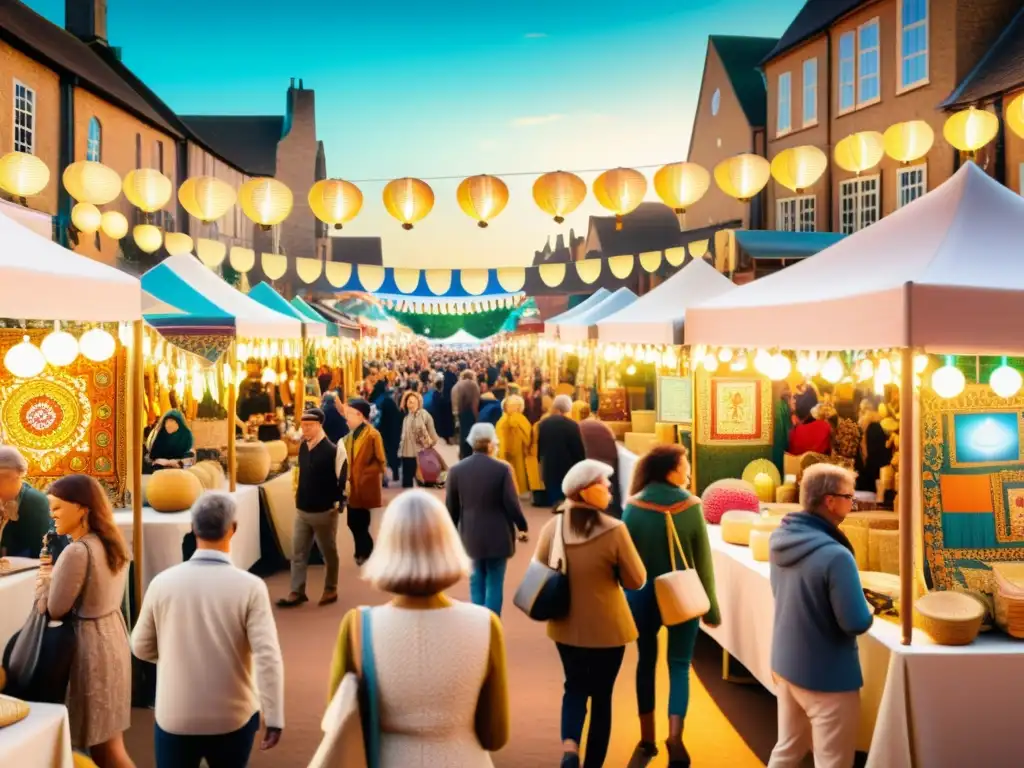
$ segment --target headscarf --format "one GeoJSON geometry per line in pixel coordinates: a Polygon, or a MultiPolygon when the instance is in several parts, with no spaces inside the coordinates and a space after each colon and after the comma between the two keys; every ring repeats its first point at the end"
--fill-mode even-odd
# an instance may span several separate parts
{"type": "Polygon", "coordinates": [[[184,417],[178,410],[170,410],[161,417],[149,435],[146,446],[150,461],[160,459],[179,460],[185,458],[191,453],[194,444],[192,432],[187,425],[184,417]],[[175,421],[179,429],[172,435],[163,428],[168,419],[175,421]]]}

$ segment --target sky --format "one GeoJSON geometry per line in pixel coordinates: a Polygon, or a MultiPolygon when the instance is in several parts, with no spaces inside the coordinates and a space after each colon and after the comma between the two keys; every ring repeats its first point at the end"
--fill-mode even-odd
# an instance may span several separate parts
{"type": "MultiPolygon", "coordinates": [[[[804,0],[544,0],[488,4],[461,0],[365,2],[330,0],[108,0],[108,39],[123,50],[123,62],[180,114],[283,114],[289,78],[301,78],[316,94],[318,135],[325,145],[329,176],[356,182],[364,194],[364,208],[342,234],[382,237],[386,265],[425,267],[493,267],[531,263],[535,251],[571,229],[585,237],[589,215],[608,215],[589,194],[586,202],[560,226],[535,206],[530,189],[538,174],[555,170],[577,171],[590,184],[601,170],[621,166],[639,168],[649,179],[648,199],[656,200],[652,175],[662,164],[685,160],[709,34],[780,36],[804,0]],[[386,180],[404,176],[428,179],[437,197],[432,213],[409,233],[386,213],[380,198],[386,180]],[[483,230],[459,209],[454,193],[462,177],[484,173],[502,176],[511,190],[508,207],[483,230]]],[[[29,6],[62,25],[65,0],[25,0],[29,6]]]]}

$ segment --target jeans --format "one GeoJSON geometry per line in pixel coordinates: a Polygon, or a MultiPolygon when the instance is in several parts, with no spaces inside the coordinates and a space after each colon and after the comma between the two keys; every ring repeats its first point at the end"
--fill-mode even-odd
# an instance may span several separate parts
{"type": "Polygon", "coordinates": [[[473,604],[487,607],[496,615],[500,617],[503,604],[503,594],[505,575],[508,562],[506,558],[490,558],[472,561],[472,570],[470,576],[470,588],[471,600],[473,604]]]}
{"type": "MultiPolygon", "coordinates": [[[[638,660],[636,675],[636,690],[638,711],[641,715],[655,712],[655,684],[658,655],[658,634],[663,624],[655,595],[654,581],[650,580],[642,589],[626,593],[639,635],[637,642],[638,660]]],[[[689,674],[699,629],[699,619],[693,619],[685,623],[667,628],[668,640],[667,654],[670,688],[668,714],[685,718],[689,701],[689,674]]]]}
{"type": "Polygon", "coordinates": [[[413,488],[415,484],[415,480],[418,468],[417,457],[402,457],[401,462],[401,476],[403,488],[413,488]]]}
{"type": "Polygon", "coordinates": [[[583,727],[587,714],[588,699],[590,704],[590,720],[586,751],[582,764],[583,768],[602,768],[607,753],[612,725],[612,695],[615,681],[624,657],[625,646],[606,648],[585,648],[556,643],[563,665],[565,676],[561,723],[561,739],[581,744],[583,727]]]}
{"type": "Polygon", "coordinates": [[[257,711],[246,725],[234,732],[218,735],[184,735],[172,734],[162,730],[159,725],[155,725],[155,755],[157,768],[199,768],[204,757],[209,768],[247,768],[254,740],[260,724],[260,716],[257,711]]]}
{"type": "Polygon", "coordinates": [[[349,507],[347,511],[347,525],[353,535],[355,551],[354,555],[356,559],[366,559],[372,554],[374,543],[370,531],[371,513],[369,509],[355,508],[349,507]]]}

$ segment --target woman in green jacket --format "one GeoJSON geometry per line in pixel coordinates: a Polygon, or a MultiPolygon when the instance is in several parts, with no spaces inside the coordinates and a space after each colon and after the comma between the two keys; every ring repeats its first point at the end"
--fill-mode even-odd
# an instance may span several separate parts
{"type": "MultiPolygon", "coordinates": [[[[642,589],[627,592],[627,598],[639,633],[636,684],[638,708],[641,724],[641,738],[628,768],[644,768],[659,753],[655,744],[655,677],[658,653],[658,636],[662,623],[654,588],[655,578],[672,570],[669,533],[665,518],[668,514],[677,533],[688,564],[696,569],[710,600],[710,611],[702,618],[706,626],[715,627],[721,621],[716,597],[712,557],[700,499],[687,491],[690,469],[685,448],[677,444],[656,446],[637,463],[623,519],[648,573],[647,583],[642,589]]],[[[682,740],[683,725],[689,702],[689,673],[699,627],[697,618],[668,628],[668,661],[670,680],[669,711],[669,737],[666,742],[671,768],[690,766],[690,759],[682,740]]]]}

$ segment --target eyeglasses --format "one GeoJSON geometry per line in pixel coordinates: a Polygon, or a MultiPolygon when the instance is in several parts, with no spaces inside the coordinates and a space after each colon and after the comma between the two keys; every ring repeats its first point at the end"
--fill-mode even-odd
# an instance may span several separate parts
{"type": "Polygon", "coordinates": [[[827,494],[836,498],[841,498],[852,501],[854,500],[855,496],[854,494],[842,494],[837,493],[833,494],[827,494]]]}

